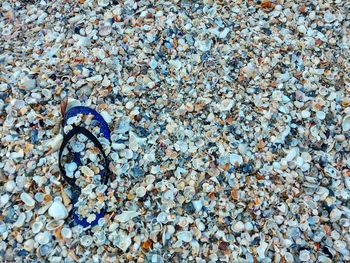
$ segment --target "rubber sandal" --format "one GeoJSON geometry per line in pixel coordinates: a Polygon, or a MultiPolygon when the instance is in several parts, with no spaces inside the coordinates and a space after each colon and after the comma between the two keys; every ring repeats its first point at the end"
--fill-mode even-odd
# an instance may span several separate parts
{"type": "MultiPolygon", "coordinates": [[[[102,209],[99,213],[95,213],[96,218],[90,224],[86,218],[80,219],[77,213],[74,208],[74,205],[78,200],[81,191],[80,187],[76,185],[76,179],[68,177],[65,169],[62,164],[62,158],[63,152],[70,140],[75,136],[79,134],[82,134],[90,140],[99,150],[104,160],[103,169],[99,173],[100,177],[101,175],[102,184],[107,185],[110,177],[109,162],[107,157],[104,152],[102,145],[93,133],[92,133],[87,129],[81,126],[77,126],[73,125],[73,128],[66,134],[64,134],[64,138],[59,151],[59,168],[62,175],[66,182],[71,186],[72,190],[73,216],[75,222],[80,225],[84,227],[93,226],[97,224],[100,218],[104,216],[106,212],[106,208],[102,209]]],[[[101,134],[108,140],[110,141],[110,131],[108,125],[101,115],[96,111],[90,108],[82,106],[79,106],[69,109],[65,115],[62,123],[63,127],[65,127],[69,118],[73,117],[79,114],[86,115],[93,115],[92,120],[97,122],[99,126],[101,134]]],[[[81,158],[80,153],[75,153],[73,161],[80,165],[81,163],[81,158]]]]}

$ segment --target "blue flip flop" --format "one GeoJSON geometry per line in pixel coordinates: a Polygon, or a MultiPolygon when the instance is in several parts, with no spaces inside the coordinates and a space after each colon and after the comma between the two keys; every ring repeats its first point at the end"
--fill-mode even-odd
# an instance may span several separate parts
{"type": "MultiPolygon", "coordinates": [[[[90,223],[88,222],[86,218],[80,219],[77,213],[74,208],[74,204],[76,203],[81,192],[81,189],[77,186],[75,182],[75,178],[71,178],[67,176],[66,172],[62,164],[62,157],[63,151],[69,142],[74,136],[78,134],[82,134],[88,138],[100,151],[102,155],[104,160],[103,169],[99,172],[102,179],[102,184],[108,184],[109,178],[110,178],[109,161],[107,157],[104,152],[102,145],[96,137],[88,130],[82,126],[77,126],[73,125],[73,128],[66,134],[64,134],[63,142],[62,142],[59,153],[59,160],[58,160],[60,172],[61,172],[62,176],[72,188],[73,213],[73,217],[76,223],[84,227],[93,226],[97,224],[100,218],[104,216],[106,212],[105,208],[100,211],[99,213],[95,213],[96,219],[90,223]]],[[[88,115],[93,115],[93,120],[97,122],[99,126],[101,133],[106,139],[110,141],[110,131],[108,125],[101,115],[96,111],[90,108],[82,106],[76,106],[78,107],[73,107],[67,111],[65,115],[62,123],[63,127],[67,124],[68,119],[75,116],[79,114],[88,115]]],[[[74,160],[78,165],[81,164],[80,157],[81,159],[80,153],[74,153],[74,160]]]]}

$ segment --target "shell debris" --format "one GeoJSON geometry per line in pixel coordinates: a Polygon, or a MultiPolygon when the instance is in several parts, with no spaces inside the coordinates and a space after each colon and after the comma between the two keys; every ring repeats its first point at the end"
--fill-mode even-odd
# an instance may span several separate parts
{"type": "Polygon", "coordinates": [[[41,262],[285,262],[350,262],[350,82],[349,1],[334,0],[286,1],[269,0],[235,1],[149,1],[81,0],[73,1],[61,0],[19,1],[1,0],[0,5],[0,209],[0,262],[30,261],[34,259],[41,262]],[[71,139],[62,153],[63,169],[81,191],[72,188],[59,172],[57,157],[63,138],[75,126],[83,126],[94,134],[101,144],[112,172],[109,184],[104,183],[105,170],[103,156],[93,142],[81,134],[71,139]],[[104,138],[104,130],[93,115],[79,114],[69,118],[62,128],[62,119],[71,107],[86,106],[98,111],[109,125],[111,140],[104,138]],[[74,217],[97,225],[85,228],[76,224],[74,217]]]}

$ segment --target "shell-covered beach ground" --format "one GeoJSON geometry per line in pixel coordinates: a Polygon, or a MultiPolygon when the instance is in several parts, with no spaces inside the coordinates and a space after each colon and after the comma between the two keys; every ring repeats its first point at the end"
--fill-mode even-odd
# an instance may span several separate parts
{"type": "Polygon", "coordinates": [[[17,1],[1,0],[0,8],[0,262],[248,262],[350,262],[350,161],[349,148],[350,126],[350,1],[330,1],[190,1],[28,0],[17,1]],[[69,159],[69,150],[65,150],[64,168],[69,176],[76,177],[83,191],[77,204],[72,203],[73,191],[58,169],[58,151],[65,132],[72,128],[71,124],[89,122],[89,116],[76,116],[62,128],[62,112],[78,105],[93,108],[103,116],[111,130],[111,142],[100,136],[98,127],[93,129],[110,161],[111,177],[107,186],[98,181],[101,168],[101,155],[83,135],[74,139],[69,147],[84,156],[81,166],[69,159]],[[96,209],[106,207],[106,214],[95,226],[84,228],[73,219],[72,210],[94,221],[96,209]]]}

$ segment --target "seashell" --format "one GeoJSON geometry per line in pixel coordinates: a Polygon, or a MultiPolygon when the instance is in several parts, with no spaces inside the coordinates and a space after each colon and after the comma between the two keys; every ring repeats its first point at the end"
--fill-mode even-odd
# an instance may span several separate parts
{"type": "Polygon", "coordinates": [[[61,229],[61,234],[64,239],[70,239],[72,237],[72,233],[71,229],[65,227],[61,229]]]}
{"type": "Polygon", "coordinates": [[[42,215],[42,214],[46,213],[46,212],[50,207],[52,203],[53,202],[50,202],[46,204],[40,208],[39,208],[38,212],[37,210],[38,215],[42,215]]]}
{"type": "Polygon", "coordinates": [[[146,195],[146,188],[142,186],[141,186],[137,188],[135,192],[138,197],[142,197],[146,195]]]}
{"type": "Polygon", "coordinates": [[[85,37],[80,35],[77,36],[78,40],[77,42],[76,40],[76,45],[79,47],[87,47],[91,45],[91,41],[89,37],[85,37]]]}
{"type": "Polygon", "coordinates": [[[39,252],[41,256],[47,256],[52,250],[52,248],[50,244],[46,244],[39,247],[39,252]]]}
{"type": "Polygon", "coordinates": [[[193,237],[192,238],[192,233],[189,231],[182,231],[178,232],[177,236],[178,240],[185,242],[191,242],[193,237]]]}
{"type": "Polygon", "coordinates": [[[99,30],[99,35],[102,36],[109,36],[107,35],[111,34],[112,30],[112,27],[108,25],[104,25],[106,26],[102,26],[99,30]]]}
{"type": "Polygon", "coordinates": [[[66,170],[67,175],[68,174],[72,174],[76,171],[78,167],[76,163],[74,162],[70,162],[72,163],[67,163],[64,165],[66,170]]]}
{"type": "Polygon", "coordinates": [[[241,221],[236,222],[233,226],[232,229],[235,233],[239,233],[244,231],[245,227],[244,223],[241,221]]]}
{"type": "Polygon", "coordinates": [[[23,244],[23,248],[29,252],[32,252],[34,250],[34,246],[35,242],[33,239],[30,239],[26,240],[23,244]]]}
{"type": "Polygon", "coordinates": [[[97,2],[99,6],[103,7],[107,7],[108,6],[110,1],[108,0],[98,0],[97,2]]]}
{"type": "Polygon", "coordinates": [[[68,102],[66,108],[65,112],[66,110],[66,112],[70,109],[74,107],[80,106],[81,104],[81,102],[80,101],[73,98],[68,98],[68,102]]]}
{"type": "Polygon", "coordinates": [[[139,212],[133,211],[125,211],[115,217],[116,220],[123,223],[127,222],[135,217],[139,216],[140,214],[139,212]]]}
{"type": "Polygon", "coordinates": [[[46,228],[46,229],[50,231],[54,230],[58,228],[64,224],[64,220],[58,220],[54,219],[47,223],[46,228]]]}
{"type": "Polygon", "coordinates": [[[233,100],[231,99],[224,99],[219,106],[219,110],[222,111],[230,111],[232,109],[233,105],[233,100]]]}
{"type": "Polygon", "coordinates": [[[235,164],[241,165],[243,163],[243,159],[242,156],[241,156],[237,154],[230,154],[230,163],[233,165],[237,165],[235,164]]]}
{"type": "Polygon", "coordinates": [[[258,256],[262,259],[266,258],[265,257],[265,253],[268,246],[268,242],[267,244],[263,239],[260,244],[257,248],[256,250],[258,254],[258,256]]]}
{"type": "Polygon", "coordinates": [[[24,192],[23,193],[22,192],[20,196],[21,200],[25,203],[24,204],[31,207],[35,205],[35,200],[28,194],[24,192]]]}
{"type": "Polygon", "coordinates": [[[196,227],[197,225],[198,230],[203,231],[205,230],[205,224],[198,219],[195,220],[196,227]]]}
{"type": "Polygon", "coordinates": [[[293,160],[293,159],[299,155],[299,148],[295,147],[292,147],[294,148],[290,149],[286,157],[285,158],[286,161],[289,162],[293,160]]]}
{"type": "Polygon", "coordinates": [[[95,174],[90,168],[86,166],[82,166],[81,169],[80,169],[82,173],[88,177],[93,177],[95,174]]]}
{"type": "Polygon", "coordinates": [[[32,232],[35,234],[39,233],[41,230],[43,226],[43,222],[39,221],[35,222],[32,224],[32,232]]]}
{"type": "Polygon", "coordinates": [[[147,175],[146,175],[145,179],[145,183],[148,185],[154,184],[153,183],[155,180],[155,176],[151,174],[147,175]]]}
{"type": "Polygon", "coordinates": [[[26,217],[25,213],[20,213],[16,221],[13,225],[13,227],[22,227],[24,224],[26,217]]]}
{"type": "Polygon", "coordinates": [[[114,161],[115,161],[119,160],[119,156],[117,152],[112,152],[110,155],[111,159],[114,161]]]}
{"type": "Polygon", "coordinates": [[[189,222],[188,218],[184,217],[180,217],[178,224],[180,226],[183,228],[187,226],[188,226],[189,222]]]}
{"type": "Polygon", "coordinates": [[[64,219],[68,217],[68,212],[66,208],[62,203],[61,201],[57,200],[55,200],[51,205],[48,212],[50,216],[54,218],[55,219],[59,220],[60,219],[64,219]]]}
{"type": "Polygon", "coordinates": [[[343,132],[346,132],[350,130],[350,115],[346,115],[343,119],[342,124],[342,128],[343,132]]]}
{"type": "Polygon", "coordinates": [[[195,208],[196,212],[200,212],[202,210],[203,204],[202,200],[195,200],[197,201],[192,201],[193,207],[195,208]]]}
{"type": "Polygon", "coordinates": [[[303,262],[310,262],[310,252],[307,250],[302,250],[301,252],[300,250],[299,259],[302,263],[303,262]]]}
{"type": "Polygon", "coordinates": [[[11,180],[10,180],[6,182],[4,186],[6,191],[9,192],[13,192],[16,186],[16,185],[15,181],[11,180]]]}
{"type": "Polygon", "coordinates": [[[329,10],[326,10],[325,14],[324,12],[324,17],[323,17],[325,22],[330,23],[334,22],[337,18],[336,16],[332,14],[329,10]]]}
{"type": "Polygon", "coordinates": [[[164,225],[167,221],[167,218],[168,214],[164,212],[160,212],[157,217],[157,219],[156,219],[158,223],[163,223],[164,225]]]}
{"type": "Polygon", "coordinates": [[[326,199],[329,195],[329,190],[327,188],[323,187],[319,187],[318,192],[317,190],[317,195],[318,195],[320,200],[322,201],[326,199]]]}
{"type": "Polygon", "coordinates": [[[130,237],[126,235],[122,235],[120,240],[117,246],[118,247],[124,252],[126,252],[129,247],[130,246],[132,242],[130,237]]]}
{"type": "Polygon", "coordinates": [[[82,152],[85,148],[85,144],[78,141],[75,141],[71,143],[72,151],[78,153],[82,152]]]}
{"type": "Polygon", "coordinates": [[[341,217],[343,213],[337,208],[335,208],[331,211],[330,216],[331,222],[335,222],[339,220],[341,217]]]}
{"type": "Polygon", "coordinates": [[[0,207],[5,206],[10,200],[10,195],[6,194],[5,194],[1,196],[0,199],[0,207]]]}
{"type": "Polygon", "coordinates": [[[40,244],[40,245],[44,245],[50,242],[52,236],[51,235],[49,232],[45,231],[46,232],[39,233],[35,236],[34,240],[40,244]]]}
{"type": "Polygon", "coordinates": [[[112,143],[111,145],[112,149],[118,151],[118,150],[122,150],[126,148],[126,145],[121,143],[112,143]]]}
{"type": "Polygon", "coordinates": [[[130,131],[129,136],[129,148],[133,151],[137,151],[139,147],[144,145],[146,143],[147,139],[148,138],[143,138],[139,137],[133,132],[130,131]]]}
{"type": "Polygon", "coordinates": [[[121,153],[122,156],[124,156],[124,158],[129,159],[127,160],[132,159],[133,155],[133,151],[129,149],[124,149],[121,153]]]}
{"type": "Polygon", "coordinates": [[[206,40],[196,40],[195,43],[195,47],[199,49],[200,51],[205,52],[209,51],[211,48],[212,44],[212,40],[208,39],[206,40]]]}
{"type": "Polygon", "coordinates": [[[330,177],[335,179],[339,179],[340,177],[340,175],[338,171],[333,167],[329,165],[325,167],[324,170],[325,174],[330,177]]]}
{"type": "Polygon", "coordinates": [[[87,247],[91,246],[91,245],[93,242],[93,238],[89,235],[85,235],[81,237],[80,240],[82,246],[87,247]]]}
{"type": "Polygon", "coordinates": [[[61,134],[59,134],[54,137],[54,138],[48,140],[43,144],[45,145],[45,149],[50,153],[56,152],[60,147],[60,144],[61,146],[63,139],[63,135],[61,134]]]}
{"type": "Polygon", "coordinates": [[[34,197],[35,200],[40,203],[44,200],[44,194],[39,192],[35,194],[34,197]]]}

